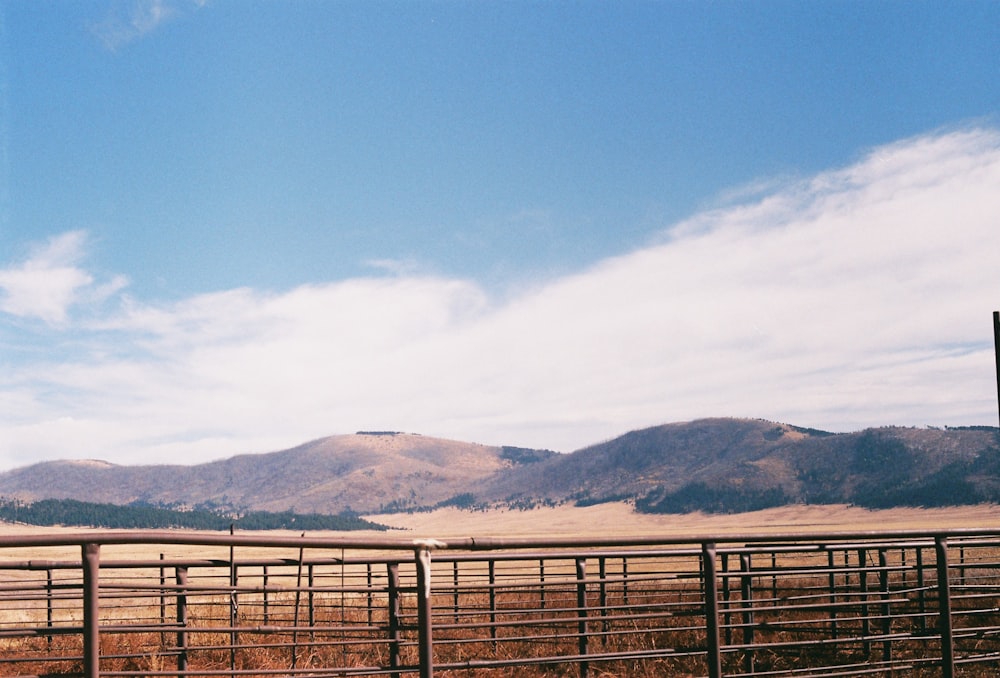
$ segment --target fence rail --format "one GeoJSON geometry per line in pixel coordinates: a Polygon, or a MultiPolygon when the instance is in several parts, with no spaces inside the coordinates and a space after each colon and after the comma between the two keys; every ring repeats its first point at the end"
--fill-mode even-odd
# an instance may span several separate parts
{"type": "Polygon", "coordinates": [[[0,675],[167,676],[280,676],[529,675],[604,675],[811,676],[994,676],[1000,666],[1000,532],[951,531],[718,536],[693,539],[489,539],[427,540],[285,537],[182,533],[108,532],[0,537],[0,675]]]}

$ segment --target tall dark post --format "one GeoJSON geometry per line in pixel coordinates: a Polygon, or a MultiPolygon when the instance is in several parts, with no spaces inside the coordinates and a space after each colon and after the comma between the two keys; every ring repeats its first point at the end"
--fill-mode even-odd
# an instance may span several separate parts
{"type": "Polygon", "coordinates": [[[1000,412],[1000,312],[994,310],[993,315],[994,335],[995,343],[996,363],[997,377],[998,401],[998,412],[1000,412]]]}

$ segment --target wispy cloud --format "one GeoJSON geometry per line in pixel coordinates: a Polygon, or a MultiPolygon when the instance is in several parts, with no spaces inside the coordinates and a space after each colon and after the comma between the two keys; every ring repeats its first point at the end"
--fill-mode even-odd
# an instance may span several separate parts
{"type": "MultiPolygon", "coordinates": [[[[711,210],[669,228],[669,239],[500,301],[472,282],[410,273],[303,286],[280,294],[237,289],[158,306],[131,299],[100,319],[73,323],[72,331],[89,339],[87,359],[54,354],[16,364],[0,388],[0,433],[7,442],[5,465],[46,457],[97,456],[117,461],[195,461],[247,451],[264,451],[322,435],[368,428],[402,429],[479,441],[570,449],[645,425],[712,415],[756,416],[839,430],[886,424],[992,423],[995,417],[990,311],[999,304],[1000,270],[995,261],[1000,203],[1000,133],[990,128],[928,135],[876,150],[849,167],[780,185],[752,202],[711,210]]],[[[68,323],[67,307],[95,283],[79,268],[80,234],[67,234],[45,244],[30,261],[4,271],[7,282],[4,311],[68,323]],[[31,275],[43,269],[61,276],[31,275]]]]}
{"type": "Polygon", "coordinates": [[[127,284],[124,276],[118,276],[107,282],[95,285],[95,279],[79,265],[85,256],[86,233],[74,231],[50,238],[45,244],[35,248],[25,261],[0,270],[0,311],[18,317],[39,319],[49,324],[65,324],[71,307],[82,302],[90,304],[98,303],[115,294],[127,284]]]}
{"type": "Polygon", "coordinates": [[[126,2],[121,1],[114,3],[105,18],[91,26],[92,33],[111,51],[115,51],[151,33],[168,21],[178,16],[188,7],[198,9],[206,4],[204,0],[193,0],[189,2],[171,2],[167,0],[130,0],[126,2]]]}

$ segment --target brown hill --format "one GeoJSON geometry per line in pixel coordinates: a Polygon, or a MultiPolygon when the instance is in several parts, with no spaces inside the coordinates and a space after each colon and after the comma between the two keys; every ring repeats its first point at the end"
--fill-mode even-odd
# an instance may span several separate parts
{"type": "Polygon", "coordinates": [[[529,502],[538,497],[586,504],[618,499],[635,500],[641,510],[680,512],[694,510],[726,511],[751,510],[789,503],[851,503],[874,507],[905,505],[937,506],[1000,500],[1000,450],[996,428],[925,429],[890,427],[838,434],[760,420],[732,419],[707,419],[643,429],[533,466],[494,475],[480,493],[486,501],[529,502]]]}
{"type": "MultiPolygon", "coordinates": [[[[463,492],[491,474],[515,466],[526,454],[522,451],[402,433],[361,433],[322,438],[288,450],[266,454],[242,455],[219,461],[192,466],[121,466],[95,461],[62,461],[42,463],[0,474],[0,495],[28,500],[44,498],[75,499],[101,503],[125,504],[139,502],[175,507],[212,506],[229,509],[334,513],[347,509],[364,512],[437,503],[463,492]]],[[[531,451],[530,458],[555,454],[531,451]]]]}
{"type": "Polygon", "coordinates": [[[276,453],[242,456],[195,466],[118,466],[95,461],[42,463],[0,474],[0,495],[28,500],[51,498],[120,504],[139,502],[162,506],[335,513],[348,509],[368,513],[442,505],[506,504],[515,506],[568,502],[589,504],[612,500],[632,500],[641,511],[663,512],[752,510],[789,503],[849,503],[876,508],[895,506],[938,506],[1000,501],[1000,449],[996,427],[929,429],[889,427],[837,434],[760,420],[718,418],[650,427],[563,456],[547,451],[478,445],[410,434],[380,433],[332,436],[276,453]]]}

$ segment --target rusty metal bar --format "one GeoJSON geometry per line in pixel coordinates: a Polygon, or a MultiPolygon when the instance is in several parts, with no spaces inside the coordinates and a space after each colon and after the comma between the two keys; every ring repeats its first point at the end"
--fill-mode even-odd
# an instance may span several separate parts
{"type": "MultiPolygon", "coordinates": [[[[792,544],[805,541],[872,541],[893,542],[906,539],[928,539],[927,530],[906,529],[832,532],[742,533],[703,535],[695,538],[679,536],[660,536],[583,538],[571,537],[491,538],[474,537],[434,540],[435,550],[483,551],[504,549],[627,548],[650,546],[688,545],[705,541],[724,544],[760,543],[767,542],[792,544]]],[[[234,535],[205,533],[136,530],[138,531],[73,532],[26,535],[0,535],[0,547],[77,546],[88,541],[105,545],[133,545],[148,544],[169,545],[270,547],[285,548],[347,549],[412,552],[413,539],[390,538],[296,537],[241,534],[234,535]]],[[[940,534],[951,537],[1000,537],[1000,528],[962,528],[943,530],[940,534]]]]}
{"type": "Polygon", "coordinates": [[[742,641],[747,648],[744,654],[744,672],[752,675],[755,669],[755,654],[752,647],[754,640],[753,583],[751,553],[740,554],[741,586],[743,636],[742,641]]]}
{"type": "MultiPolygon", "coordinates": [[[[575,558],[576,600],[578,624],[578,655],[585,658],[588,654],[588,643],[589,637],[587,619],[587,593],[586,570],[586,558],[575,558]]],[[[589,671],[589,662],[585,660],[579,662],[579,678],[587,678],[589,671]]]]}
{"type": "MultiPolygon", "coordinates": [[[[46,568],[46,626],[49,630],[53,627],[53,572],[51,568],[46,568]]],[[[51,650],[52,638],[50,634],[47,639],[47,644],[51,650]]]]}
{"type": "Polygon", "coordinates": [[[99,678],[100,672],[100,640],[99,617],[100,610],[99,595],[100,545],[95,543],[83,543],[82,548],[83,601],[83,669],[85,678],[99,678]]]}
{"type": "MultiPolygon", "coordinates": [[[[429,542],[404,554],[329,555],[329,548],[306,558],[298,541],[298,557],[213,558],[209,550],[198,558],[96,560],[96,586],[80,584],[88,563],[78,560],[0,560],[0,675],[23,675],[45,660],[50,674],[78,672],[84,665],[82,638],[90,636],[77,612],[96,589],[101,621],[98,627],[99,668],[117,676],[124,671],[172,677],[183,675],[376,675],[457,672],[549,665],[559,673],[722,675],[723,666],[747,676],[764,671],[771,657],[782,657],[797,675],[850,675],[902,673],[940,665],[947,676],[958,665],[992,666],[1000,659],[995,601],[1000,597],[1000,534],[944,532],[897,540],[881,534],[869,540],[838,540],[826,535],[767,543],[688,541],[681,544],[555,548],[546,550],[452,551],[429,542]],[[34,659],[5,651],[8,639],[33,639],[34,659]],[[925,581],[925,552],[945,550],[936,560],[937,582],[925,581]],[[291,648],[297,648],[299,664],[294,671],[274,660],[291,648]],[[862,665],[856,651],[868,643],[877,651],[862,665]],[[302,608],[306,594],[315,600],[308,622],[302,608]],[[372,576],[373,564],[386,564],[388,575],[372,576]],[[177,621],[164,618],[176,598],[177,621]],[[232,598],[239,597],[238,615],[230,615],[232,598]],[[235,654],[238,671],[224,661],[235,654]],[[177,583],[166,581],[172,567],[177,583]],[[162,666],[177,659],[177,670],[162,666]],[[425,549],[428,563],[418,564],[425,549]]],[[[78,545],[102,543],[102,532],[78,545]]]]}
{"type": "Polygon", "coordinates": [[[188,624],[187,595],[186,588],[188,581],[188,568],[178,566],[175,570],[175,578],[177,586],[176,603],[176,620],[178,629],[176,635],[176,644],[178,649],[177,658],[177,672],[183,676],[187,669],[188,657],[188,635],[187,628],[188,624]]]}
{"type": "Polygon", "coordinates": [[[394,670],[391,674],[392,678],[399,678],[400,658],[400,624],[401,610],[399,564],[390,562],[387,566],[387,593],[388,597],[387,604],[387,627],[389,643],[389,667],[394,670]]]}
{"type": "MultiPolygon", "coordinates": [[[[609,629],[609,625],[607,620],[608,614],[607,580],[606,557],[602,556],[598,558],[599,566],[599,599],[600,615],[602,619],[602,635],[607,633],[609,629]]],[[[601,636],[602,645],[606,644],[607,639],[606,635],[601,636]]]]}
{"type": "Polygon", "coordinates": [[[546,606],[545,591],[545,561],[543,557],[538,560],[539,568],[539,596],[540,600],[539,605],[544,610],[546,606]]]}
{"type": "Polygon", "coordinates": [[[706,622],[706,660],[709,678],[722,678],[721,647],[718,612],[718,590],[716,556],[717,551],[715,542],[703,542],[702,547],[701,569],[703,573],[704,611],[706,622]]]}
{"type": "Polygon", "coordinates": [[[953,678],[955,670],[954,641],[951,608],[951,598],[949,576],[948,553],[948,541],[947,537],[940,536],[935,539],[935,548],[939,614],[939,620],[938,625],[940,634],[942,678],[953,678]]]}
{"type": "Polygon", "coordinates": [[[891,614],[891,607],[889,573],[886,549],[882,548],[878,549],[879,565],[879,573],[880,591],[882,599],[881,619],[882,623],[881,633],[887,639],[883,641],[883,648],[882,661],[887,663],[891,662],[892,654],[892,643],[890,639],[892,619],[891,614]]]}
{"type": "Polygon", "coordinates": [[[430,549],[425,546],[419,546],[415,552],[415,560],[417,580],[418,636],[418,644],[420,667],[419,678],[432,678],[434,670],[433,652],[432,621],[433,612],[432,607],[431,556],[430,549]]]}
{"type": "Polygon", "coordinates": [[[490,559],[488,562],[488,576],[489,588],[488,592],[490,616],[490,636],[496,649],[497,631],[496,625],[497,621],[497,603],[496,580],[496,560],[490,559]]]}

